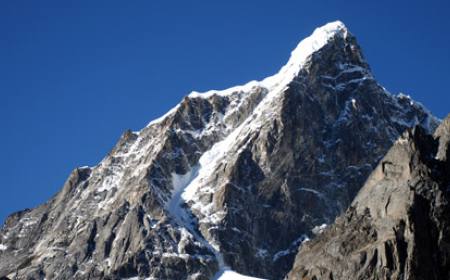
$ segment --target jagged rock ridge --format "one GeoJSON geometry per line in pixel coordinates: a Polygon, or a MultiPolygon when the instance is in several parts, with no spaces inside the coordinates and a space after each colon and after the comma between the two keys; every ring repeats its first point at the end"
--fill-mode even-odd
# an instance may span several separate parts
{"type": "Polygon", "coordinates": [[[334,225],[326,229],[313,240],[302,245],[294,266],[287,279],[450,279],[450,168],[449,153],[450,117],[436,131],[435,137],[428,135],[419,126],[412,130],[407,130],[378,165],[346,213],[337,219],[334,225]]]}
{"type": "Polygon", "coordinates": [[[324,223],[328,224],[350,204],[369,174],[402,132],[409,127],[420,124],[431,133],[439,122],[418,103],[403,95],[393,96],[376,82],[354,38],[341,22],[334,22],[317,29],[294,50],[288,63],[274,76],[222,91],[212,91],[202,94],[193,92],[168,113],[138,132],[126,131],[112,151],[96,167],[85,167],[74,170],[60,192],[48,202],[36,208],[11,215],[0,232],[0,276],[22,279],[115,279],[135,277],[157,279],[211,279],[231,270],[247,275],[275,279],[283,278],[290,269],[299,244],[312,234],[313,228],[324,223]]]}

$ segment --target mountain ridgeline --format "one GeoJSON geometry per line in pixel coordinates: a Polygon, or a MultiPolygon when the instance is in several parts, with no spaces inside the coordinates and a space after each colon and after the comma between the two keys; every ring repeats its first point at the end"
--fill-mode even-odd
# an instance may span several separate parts
{"type": "Polygon", "coordinates": [[[39,207],[12,214],[0,231],[0,277],[11,279],[193,279],[295,279],[423,279],[422,275],[433,275],[434,279],[448,279],[449,256],[448,207],[448,144],[450,135],[447,121],[436,130],[441,122],[420,104],[405,95],[391,95],[376,81],[354,37],[341,22],[332,22],[315,30],[311,36],[300,42],[287,63],[276,75],[221,91],[214,90],[204,93],[192,92],[168,113],[137,132],[126,131],[111,152],[97,166],[77,168],[72,172],[59,193],[39,207]]]}

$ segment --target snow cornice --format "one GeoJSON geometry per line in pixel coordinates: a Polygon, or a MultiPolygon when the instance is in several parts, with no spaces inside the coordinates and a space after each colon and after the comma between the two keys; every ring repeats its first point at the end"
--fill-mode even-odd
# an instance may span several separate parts
{"type": "Polygon", "coordinates": [[[348,31],[345,25],[340,21],[334,21],[315,29],[313,33],[308,37],[302,40],[292,52],[288,61],[280,70],[277,74],[266,78],[261,81],[251,81],[244,85],[236,86],[223,90],[212,90],[202,93],[194,91],[189,94],[189,97],[209,97],[213,95],[227,95],[239,91],[247,91],[256,86],[264,87],[270,90],[276,87],[283,87],[295,78],[299,72],[314,53],[322,48],[333,38],[339,36],[346,38],[348,31]]]}

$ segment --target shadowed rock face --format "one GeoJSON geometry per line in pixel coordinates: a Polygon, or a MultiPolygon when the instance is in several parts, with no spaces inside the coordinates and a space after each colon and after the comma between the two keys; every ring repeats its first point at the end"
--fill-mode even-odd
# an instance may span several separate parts
{"type": "Polygon", "coordinates": [[[450,118],[447,118],[437,130],[434,137],[425,133],[420,127],[405,132],[394,145],[372,173],[348,210],[331,226],[313,240],[302,245],[296,259],[294,266],[286,279],[450,279],[450,161],[443,151],[448,151],[450,134],[449,125],[450,118]]]}
{"type": "MultiPolygon", "coordinates": [[[[139,132],[125,132],[111,152],[96,166],[75,169],[57,195],[42,206],[10,215],[0,232],[0,277],[23,279],[114,279],[136,277],[162,279],[210,279],[226,265],[239,273],[273,279],[282,279],[291,268],[299,245],[319,225],[331,222],[348,207],[373,169],[403,131],[415,125],[420,125],[432,132],[439,122],[420,105],[403,95],[392,96],[376,82],[354,38],[341,23],[332,23],[337,28],[330,30],[328,25],[317,31],[294,51],[291,60],[278,74],[265,80],[226,90],[191,94],[165,116],[152,122],[139,132]]],[[[401,178],[408,175],[396,166],[385,165],[385,171],[401,178]]],[[[363,217],[362,224],[371,224],[371,217],[363,217]]],[[[440,154],[448,155],[448,150],[439,148],[440,154]]],[[[375,237],[361,237],[363,243],[375,237]]]]}

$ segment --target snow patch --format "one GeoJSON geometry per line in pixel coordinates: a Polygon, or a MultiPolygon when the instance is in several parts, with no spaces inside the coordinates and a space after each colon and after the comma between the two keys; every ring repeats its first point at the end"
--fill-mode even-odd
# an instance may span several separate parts
{"type": "Polygon", "coordinates": [[[190,169],[187,173],[183,174],[172,173],[172,186],[173,184],[172,196],[167,205],[167,209],[174,217],[181,226],[186,225],[188,229],[192,230],[192,226],[193,222],[190,217],[186,211],[183,207],[184,201],[182,195],[188,185],[197,177],[198,173],[198,166],[190,169]]]}
{"type": "Polygon", "coordinates": [[[312,233],[316,235],[320,234],[326,229],[327,225],[328,224],[322,224],[322,225],[314,227],[312,230],[312,233]]]}
{"type": "Polygon", "coordinates": [[[354,110],[355,109],[356,111],[357,108],[356,101],[353,97],[353,99],[351,99],[351,102],[354,110]]]}
{"type": "Polygon", "coordinates": [[[402,93],[401,91],[397,96],[400,99],[405,99],[410,102],[410,105],[413,106],[414,104],[414,102],[410,95],[402,93]]]}
{"type": "Polygon", "coordinates": [[[320,192],[316,190],[310,188],[306,188],[302,187],[297,189],[299,191],[303,191],[312,193],[318,196],[322,196],[324,195],[320,192]]]}
{"type": "Polygon", "coordinates": [[[409,127],[413,127],[417,125],[421,125],[427,132],[429,134],[433,134],[435,129],[438,127],[442,120],[436,117],[421,103],[413,100],[410,96],[403,93],[400,93],[395,96],[386,91],[396,104],[398,108],[403,108],[405,116],[409,112],[407,111],[413,108],[419,109],[424,112],[427,117],[423,120],[418,120],[416,116],[416,118],[407,122],[400,119],[402,117],[395,116],[391,116],[391,121],[397,122],[398,124],[403,125],[409,127]],[[408,105],[411,107],[406,107],[399,103],[400,100],[404,100],[408,101],[408,105]]]}
{"type": "Polygon", "coordinates": [[[407,138],[401,137],[397,139],[395,143],[397,144],[404,145],[408,144],[409,142],[409,140],[407,138]]]}
{"type": "Polygon", "coordinates": [[[265,249],[258,248],[257,250],[256,257],[261,258],[266,258],[264,257],[268,256],[268,251],[265,249]]]}
{"type": "Polygon", "coordinates": [[[260,279],[261,280],[263,278],[258,278],[246,276],[243,275],[231,270],[226,270],[221,273],[221,274],[217,276],[218,277],[213,279],[218,280],[256,280],[260,279]]]}
{"type": "Polygon", "coordinates": [[[297,239],[293,241],[287,249],[280,251],[273,255],[272,261],[275,262],[279,259],[285,256],[293,254],[297,252],[299,248],[299,246],[303,244],[305,242],[310,240],[308,236],[306,235],[302,235],[297,239]]]}
{"type": "Polygon", "coordinates": [[[173,114],[177,111],[180,106],[179,104],[177,105],[162,116],[154,120],[149,123],[148,123],[147,127],[148,127],[155,124],[162,122],[164,119],[173,114]]]}
{"type": "Polygon", "coordinates": [[[4,251],[7,250],[8,247],[6,245],[2,244],[0,244],[0,251],[4,251]]]}
{"type": "MultiPolygon", "coordinates": [[[[207,248],[211,250],[218,262],[219,267],[219,271],[225,270],[229,269],[225,264],[223,257],[217,245],[211,243],[205,238],[194,228],[195,222],[183,206],[185,202],[182,196],[186,189],[199,174],[199,166],[196,166],[186,173],[181,175],[174,173],[172,175],[172,181],[173,187],[172,196],[166,206],[166,208],[181,228],[182,237],[181,238],[180,243],[191,235],[199,242],[207,248]]],[[[183,250],[182,246],[179,245],[178,250],[183,250]]]]}

